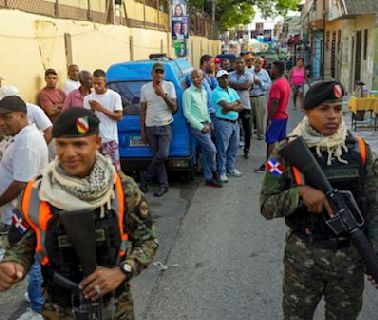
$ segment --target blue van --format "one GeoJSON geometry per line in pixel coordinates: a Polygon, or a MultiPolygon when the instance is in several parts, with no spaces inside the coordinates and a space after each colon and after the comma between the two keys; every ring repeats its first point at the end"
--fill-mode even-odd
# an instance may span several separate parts
{"type": "Polygon", "coordinates": [[[152,154],[149,145],[144,144],[141,136],[140,127],[140,95],[141,87],[148,82],[152,81],[152,65],[157,61],[163,63],[165,67],[165,80],[173,82],[176,91],[178,107],[177,111],[173,116],[174,120],[172,126],[172,139],[167,166],[168,170],[176,170],[192,172],[195,160],[195,144],[188,128],[186,120],[183,113],[182,102],[182,97],[185,86],[185,79],[192,71],[192,65],[184,58],[172,59],[167,58],[163,55],[153,55],[154,57],[149,60],[132,61],[111,65],[107,72],[107,79],[108,87],[120,94],[122,98],[123,108],[123,118],[118,124],[119,148],[122,168],[126,171],[146,169],[152,158],[152,154]]]}

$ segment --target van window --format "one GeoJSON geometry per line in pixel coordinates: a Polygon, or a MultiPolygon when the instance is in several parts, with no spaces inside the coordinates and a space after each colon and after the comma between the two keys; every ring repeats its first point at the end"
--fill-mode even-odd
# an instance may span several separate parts
{"type": "Polygon", "coordinates": [[[123,107],[123,115],[135,115],[140,113],[140,97],[141,87],[149,81],[147,80],[145,81],[136,81],[118,82],[108,83],[108,87],[121,95],[123,107]]]}

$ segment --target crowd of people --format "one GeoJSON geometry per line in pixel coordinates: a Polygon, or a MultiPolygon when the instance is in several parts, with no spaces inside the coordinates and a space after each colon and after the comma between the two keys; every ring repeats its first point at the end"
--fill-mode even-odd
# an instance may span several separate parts
{"type": "MultiPolygon", "coordinates": [[[[273,62],[269,75],[268,71],[263,68],[264,60],[251,54],[247,54],[242,57],[237,57],[232,65],[229,59],[225,58],[221,61],[208,55],[201,56],[200,68],[192,71],[191,78],[187,81],[189,88],[184,92],[183,105],[184,114],[189,124],[191,133],[201,147],[202,153],[203,168],[206,185],[220,188],[228,181],[228,177],[241,177],[242,173],[236,167],[236,162],[239,146],[243,144],[243,155],[245,159],[249,158],[251,146],[251,139],[254,131],[258,140],[266,139],[268,157],[275,143],[286,137],[289,98],[291,94],[291,87],[288,81],[284,76],[284,64],[280,61],[273,62]],[[244,141],[240,141],[241,131],[244,141]]],[[[265,171],[265,163],[255,169],[256,173],[265,171]]]]}

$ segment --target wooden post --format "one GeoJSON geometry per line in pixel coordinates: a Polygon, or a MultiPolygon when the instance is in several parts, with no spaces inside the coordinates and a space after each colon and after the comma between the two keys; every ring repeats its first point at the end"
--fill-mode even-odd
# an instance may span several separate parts
{"type": "Polygon", "coordinates": [[[92,1],[88,0],[87,1],[87,20],[90,21],[91,21],[91,7],[90,2],[92,1]]]}
{"type": "Polygon", "coordinates": [[[129,43],[130,57],[130,61],[133,61],[134,59],[134,44],[133,37],[132,34],[129,38],[129,43]]]}
{"type": "Polygon", "coordinates": [[[129,26],[129,21],[128,17],[126,4],[126,0],[123,2],[123,6],[126,23],[126,26],[129,26]]]}
{"type": "Polygon", "coordinates": [[[56,0],[55,3],[55,9],[54,7],[55,11],[55,17],[58,18],[59,18],[59,0],[56,0]]]}

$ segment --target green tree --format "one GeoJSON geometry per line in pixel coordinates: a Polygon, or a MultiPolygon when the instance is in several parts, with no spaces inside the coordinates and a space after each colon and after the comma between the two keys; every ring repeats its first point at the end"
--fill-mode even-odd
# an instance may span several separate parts
{"type": "MultiPolygon", "coordinates": [[[[261,12],[264,18],[273,17],[279,15],[286,15],[289,10],[297,10],[299,4],[302,0],[216,0],[216,20],[219,25],[221,30],[226,30],[241,24],[247,24],[253,19],[255,14],[254,5],[256,5],[261,12]]],[[[212,1],[208,0],[189,0],[190,5],[197,8],[204,9],[207,13],[211,15],[211,11],[212,1]]]]}

